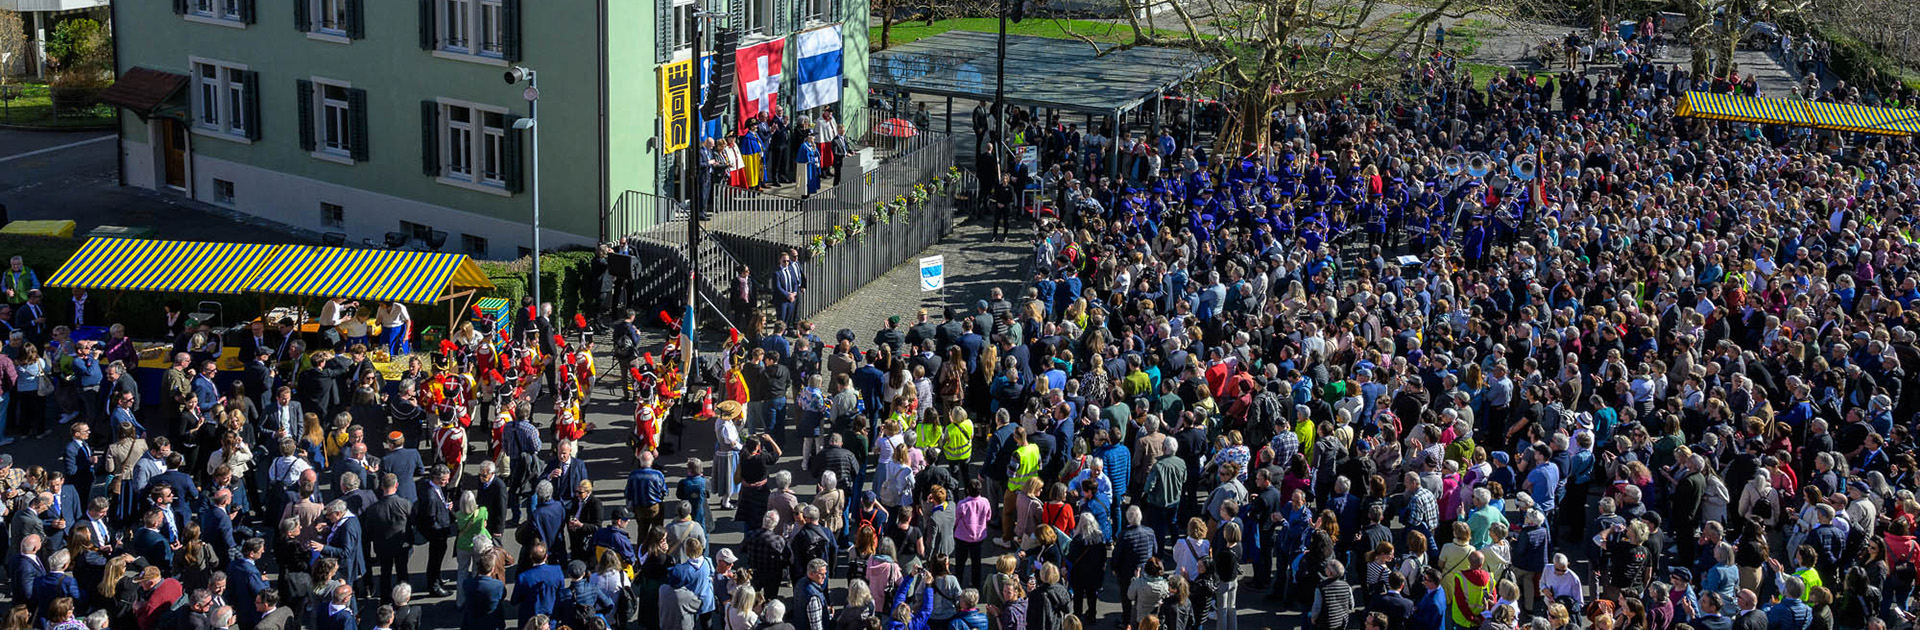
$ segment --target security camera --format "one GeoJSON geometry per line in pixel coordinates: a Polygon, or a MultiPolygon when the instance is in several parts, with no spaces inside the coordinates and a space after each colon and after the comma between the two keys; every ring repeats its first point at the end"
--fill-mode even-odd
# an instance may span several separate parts
{"type": "Polygon", "coordinates": [[[516,66],[511,68],[504,73],[504,82],[510,85],[526,80],[532,79],[534,75],[534,71],[524,67],[516,66]]]}

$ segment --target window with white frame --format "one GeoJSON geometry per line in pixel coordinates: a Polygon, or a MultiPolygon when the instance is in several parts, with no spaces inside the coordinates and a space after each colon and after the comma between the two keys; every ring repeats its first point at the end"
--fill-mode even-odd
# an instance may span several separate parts
{"type": "Polygon", "coordinates": [[[803,13],[803,22],[824,22],[830,20],[830,3],[835,0],[800,0],[803,13]]]}
{"type": "Polygon", "coordinates": [[[441,129],[442,175],[448,179],[466,183],[505,188],[507,180],[507,161],[506,138],[508,127],[506,110],[464,103],[442,103],[440,120],[444,121],[441,129]]]}
{"type": "Polygon", "coordinates": [[[309,0],[311,4],[313,32],[339,36],[347,36],[349,29],[350,11],[349,0],[309,0]]]}
{"type": "Polygon", "coordinates": [[[318,127],[316,136],[319,141],[318,150],[349,157],[352,149],[352,111],[349,90],[347,86],[315,81],[317,104],[315,110],[320,114],[317,121],[318,127]]]}
{"type": "Polygon", "coordinates": [[[696,8],[693,0],[675,0],[671,21],[672,30],[670,34],[672,50],[676,52],[684,50],[691,51],[691,17],[696,8]]]}
{"type": "Polygon", "coordinates": [[[191,0],[185,5],[189,14],[203,18],[219,19],[239,22],[245,20],[243,5],[246,0],[191,0]]]}
{"type": "Polygon", "coordinates": [[[504,0],[435,0],[440,3],[438,7],[441,51],[478,56],[503,57],[505,32],[504,25],[504,0]]]}
{"type": "Polygon", "coordinates": [[[196,127],[202,130],[245,138],[249,137],[248,125],[252,118],[248,109],[250,88],[247,83],[249,76],[244,67],[209,61],[195,61],[193,74],[195,85],[192,102],[196,127]]]}
{"type": "Polygon", "coordinates": [[[772,18],[774,10],[774,0],[745,0],[744,4],[746,13],[745,20],[747,24],[747,33],[769,33],[772,29],[772,18]]]}

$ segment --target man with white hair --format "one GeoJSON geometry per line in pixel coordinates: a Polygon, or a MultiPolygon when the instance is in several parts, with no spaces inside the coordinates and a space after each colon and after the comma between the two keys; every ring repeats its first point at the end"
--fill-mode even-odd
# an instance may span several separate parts
{"type": "Polygon", "coordinates": [[[348,509],[344,501],[334,500],[326,505],[323,517],[326,527],[320,539],[308,543],[309,549],[324,557],[336,558],[339,562],[339,578],[349,584],[356,583],[366,571],[361,524],[348,509]]]}
{"type": "Polygon", "coordinates": [[[778,598],[777,592],[788,573],[791,565],[791,552],[787,539],[778,533],[781,521],[778,512],[767,511],[763,516],[759,527],[748,532],[740,547],[743,563],[752,570],[752,584],[757,592],[769,599],[778,598]]]}
{"type": "Polygon", "coordinates": [[[1171,540],[1171,536],[1176,532],[1177,507],[1184,494],[1187,472],[1186,463],[1177,456],[1178,442],[1172,436],[1160,436],[1162,440],[1163,451],[1148,469],[1142,485],[1140,499],[1145,508],[1147,522],[1155,533],[1157,546],[1171,540]]]}
{"type": "Polygon", "coordinates": [[[1489,531],[1494,524],[1510,525],[1503,513],[1491,506],[1492,496],[1487,488],[1474,488],[1472,495],[1472,501],[1467,520],[1472,534],[1470,545],[1479,549],[1490,543],[1489,531]]]}

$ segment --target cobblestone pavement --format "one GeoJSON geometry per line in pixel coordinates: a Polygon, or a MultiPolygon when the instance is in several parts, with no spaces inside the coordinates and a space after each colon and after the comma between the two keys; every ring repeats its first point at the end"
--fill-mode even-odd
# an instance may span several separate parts
{"type": "Polygon", "coordinates": [[[959,221],[949,235],[917,256],[898,265],[870,283],[811,318],[823,339],[842,328],[854,330],[863,346],[891,315],[901,316],[903,329],[914,321],[916,308],[927,308],[937,322],[943,305],[970,312],[975,302],[988,297],[991,288],[999,287],[1012,299],[1024,291],[1032,270],[1031,222],[1024,222],[1015,230],[1022,238],[990,241],[990,220],[959,221]],[[923,292],[919,283],[919,258],[936,255],[944,256],[947,287],[944,292],[923,292]]]}

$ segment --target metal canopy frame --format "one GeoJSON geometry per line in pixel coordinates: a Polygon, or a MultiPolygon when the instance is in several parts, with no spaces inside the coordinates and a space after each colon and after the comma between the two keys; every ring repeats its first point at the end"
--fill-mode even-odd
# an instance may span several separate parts
{"type": "MultiPolygon", "coordinates": [[[[1181,49],[1162,47],[1139,47],[1117,50],[1110,46],[1099,51],[1084,42],[1029,36],[1008,35],[1007,51],[1006,102],[1012,105],[1117,117],[1137,108],[1213,66],[1215,61],[1203,54],[1181,49]]],[[[870,81],[876,90],[990,101],[994,96],[996,33],[951,31],[871,54],[870,81]]]]}

